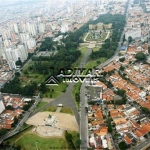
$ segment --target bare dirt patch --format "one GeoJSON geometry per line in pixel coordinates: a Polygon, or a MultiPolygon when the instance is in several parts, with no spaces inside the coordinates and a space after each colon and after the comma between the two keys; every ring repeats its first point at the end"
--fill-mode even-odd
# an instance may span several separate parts
{"type": "Polygon", "coordinates": [[[62,136],[64,130],[77,131],[78,133],[79,129],[78,125],[75,118],[75,117],[69,114],[66,114],[54,112],[40,112],[38,113],[32,117],[28,119],[26,123],[32,125],[36,126],[35,127],[33,131],[34,132],[39,134],[43,136],[62,136]],[[45,125],[45,121],[48,120],[50,121],[47,122],[50,122],[49,125],[45,125]],[[49,120],[49,116],[52,116],[52,120],[54,117],[54,120],[53,121],[49,120]]]}

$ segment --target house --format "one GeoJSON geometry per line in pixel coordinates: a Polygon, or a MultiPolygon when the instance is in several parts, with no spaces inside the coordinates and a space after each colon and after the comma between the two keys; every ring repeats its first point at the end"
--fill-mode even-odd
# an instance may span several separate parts
{"type": "Polygon", "coordinates": [[[121,55],[122,54],[126,53],[127,49],[127,47],[126,46],[122,46],[120,50],[121,55]]]}
{"type": "Polygon", "coordinates": [[[127,145],[133,144],[132,143],[132,142],[130,138],[126,135],[123,137],[123,139],[127,145]]]}

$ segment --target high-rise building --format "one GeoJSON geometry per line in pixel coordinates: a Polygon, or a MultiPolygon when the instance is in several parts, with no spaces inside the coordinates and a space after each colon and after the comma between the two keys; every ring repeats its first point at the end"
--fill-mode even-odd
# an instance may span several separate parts
{"type": "Polygon", "coordinates": [[[23,62],[27,59],[28,55],[28,53],[24,46],[25,45],[18,45],[18,47],[17,47],[20,51],[21,55],[20,56],[21,61],[23,62]]]}
{"type": "Polygon", "coordinates": [[[20,31],[23,33],[27,32],[27,28],[25,23],[21,23],[20,26],[20,31]]]}
{"type": "Polygon", "coordinates": [[[14,32],[11,31],[10,35],[11,37],[11,42],[17,42],[17,37],[14,32]]]}
{"type": "Polygon", "coordinates": [[[11,52],[13,50],[10,48],[6,49],[5,52],[6,60],[9,66],[10,70],[11,70],[15,69],[16,65],[15,67],[15,62],[13,60],[11,52]]]}
{"type": "Polygon", "coordinates": [[[24,45],[17,45],[19,46],[15,49],[9,48],[5,50],[5,54],[7,63],[8,63],[11,70],[14,69],[16,69],[16,61],[18,61],[19,57],[23,63],[27,58],[28,56],[28,54],[25,48],[24,49],[24,45]]]}
{"type": "Polygon", "coordinates": [[[6,39],[4,42],[4,47],[6,48],[10,46],[11,45],[11,41],[6,39]]]}
{"type": "Polygon", "coordinates": [[[23,43],[31,38],[30,37],[30,36],[28,32],[24,33],[20,33],[20,39],[22,43],[23,43]]]}
{"type": "Polygon", "coordinates": [[[14,32],[18,34],[19,32],[17,23],[14,23],[13,28],[14,26],[14,32]]]}
{"type": "Polygon", "coordinates": [[[35,36],[37,33],[37,28],[36,24],[30,24],[30,32],[29,33],[33,36],[35,36]]]}
{"type": "Polygon", "coordinates": [[[12,58],[14,62],[19,61],[17,60],[21,57],[21,53],[19,49],[12,49],[11,52],[12,58]]]}
{"type": "Polygon", "coordinates": [[[28,47],[28,49],[31,49],[36,46],[36,42],[34,38],[30,38],[27,42],[26,40],[26,43],[28,47]]]}
{"type": "Polygon", "coordinates": [[[45,24],[44,23],[40,23],[38,26],[39,33],[44,33],[45,31],[45,24]]]}
{"type": "Polygon", "coordinates": [[[10,38],[10,30],[8,29],[3,29],[1,32],[1,33],[3,40],[5,40],[9,38],[10,38]]]}
{"type": "Polygon", "coordinates": [[[61,32],[63,33],[68,32],[69,28],[68,29],[68,24],[67,23],[63,23],[61,27],[61,32]]]}

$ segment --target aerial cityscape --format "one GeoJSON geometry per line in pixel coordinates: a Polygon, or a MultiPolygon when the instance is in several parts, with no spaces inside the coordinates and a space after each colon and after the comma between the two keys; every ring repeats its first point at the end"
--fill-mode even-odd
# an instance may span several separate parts
{"type": "Polygon", "coordinates": [[[150,0],[0,0],[0,104],[0,150],[48,150],[52,149],[63,150],[150,150],[150,0]]]}

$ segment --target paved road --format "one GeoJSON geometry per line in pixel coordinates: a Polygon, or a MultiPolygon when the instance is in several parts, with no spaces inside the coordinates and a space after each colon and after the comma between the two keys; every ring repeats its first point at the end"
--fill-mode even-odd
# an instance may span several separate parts
{"type": "Polygon", "coordinates": [[[150,139],[147,139],[147,140],[141,143],[135,147],[133,148],[136,150],[146,150],[150,145],[150,139]]]}
{"type": "Polygon", "coordinates": [[[86,88],[85,90],[86,83],[83,83],[81,87],[80,94],[80,101],[81,99],[80,108],[81,106],[80,115],[81,115],[80,120],[80,134],[81,144],[80,149],[82,150],[86,150],[88,146],[88,119],[87,114],[85,108],[86,107],[88,106],[87,101],[87,97],[85,97],[85,92],[86,88]]]}
{"type": "MultiPolygon", "coordinates": [[[[81,118],[80,125],[80,130],[81,146],[81,150],[86,150],[89,144],[88,143],[88,120],[87,115],[85,109],[85,108],[87,105],[87,101],[85,95],[85,84],[82,84],[80,93],[81,103],[81,110],[80,114],[81,114],[80,120],[81,118]]],[[[123,40],[123,36],[125,32],[125,31],[124,29],[121,35],[120,42],[119,40],[118,46],[113,57],[109,59],[102,64],[97,67],[99,69],[100,69],[105,66],[107,65],[118,57],[119,52],[121,47],[121,44],[123,40]]]]}

